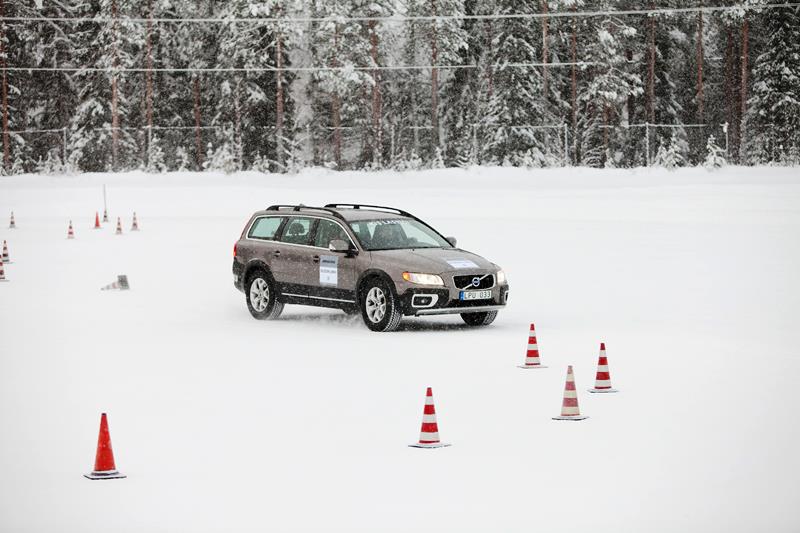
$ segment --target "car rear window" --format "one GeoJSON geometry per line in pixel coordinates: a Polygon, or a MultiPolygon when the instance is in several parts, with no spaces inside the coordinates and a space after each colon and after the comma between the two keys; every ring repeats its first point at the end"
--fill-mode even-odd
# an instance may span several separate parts
{"type": "Polygon", "coordinates": [[[285,217],[263,217],[256,220],[256,221],[252,226],[248,235],[249,238],[271,240],[273,240],[284,218],[285,217]]]}

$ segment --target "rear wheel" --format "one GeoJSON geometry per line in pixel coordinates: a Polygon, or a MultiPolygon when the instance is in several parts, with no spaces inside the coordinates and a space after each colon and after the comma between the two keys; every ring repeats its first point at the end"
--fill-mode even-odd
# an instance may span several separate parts
{"type": "Polygon", "coordinates": [[[459,314],[465,323],[471,326],[485,326],[491,324],[495,319],[497,315],[498,311],[490,311],[486,312],[466,313],[459,314]]]}
{"type": "Polygon", "coordinates": [[[248,309],[253,317],[260,320],[275,319],[280,315],[283,309],[283,303],[277,301],[277,292],[272,278],[263,270],[256,270],[248,276],[245,288],[246,300],[248,309]]]}
{"type": "Polygon", "coordinates": [[[398,306],[394,293],[385,281],[376,277],[366,281],[360,299],[362,318],[369,329],[373,331],[386,332],[396,330],[402,317],[402,313],[398,306]]]}

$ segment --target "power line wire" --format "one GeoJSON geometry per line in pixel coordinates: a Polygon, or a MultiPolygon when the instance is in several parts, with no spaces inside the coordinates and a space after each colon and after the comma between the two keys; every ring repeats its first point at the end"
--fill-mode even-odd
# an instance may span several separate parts
{"type": "Polygon", "coordinates": [[[261,67],[220,67],[204,68],[200,67],[174,68],[160,67],[156,68],[134,67],[127,68],[80,67],[12,67],[0,68],[0,70],[23,72],[98,72],[113,73],[136,72],[197,72],[202,73],[225,72],[313,72],[322,71],[339,72],[384,70],[382,71],[439,69],[446,70],[491,68],[495,70],[501,70],[505,68],[564,67],[581,66],[591,66],[599,64],[595,62],[566,62],[552,63],[533,62],[529,63],[500,63],[493,65],[464,64],[456,65],[400,65],[333,67],[326,66],[314,67],[283,67],[279,68],[271,66],[261,67]]]}
{"type": "Polygon", "coordinates": [[[675,8],[661,8],[638,10],[557,11],[545,13],[501,13],[495,14],[408,16],[397,15],[385,16],[339,17],[261,17],[245,18],[223,17],[191,18],[136,18],[99,16],[89,17],[4,17],[4,21],[17,22],[62,22],[81,23],[92,22],[96,23],[118,21],[138,23],[301,23],[389,22],[428,22],[454,20],[491,20],[598,17],[605,16],[649,16],[673,14],[755,11],[772,9],[800,7],[800,2],[784,2],[775,4],[730,6],[718,6],[675,8]]]}

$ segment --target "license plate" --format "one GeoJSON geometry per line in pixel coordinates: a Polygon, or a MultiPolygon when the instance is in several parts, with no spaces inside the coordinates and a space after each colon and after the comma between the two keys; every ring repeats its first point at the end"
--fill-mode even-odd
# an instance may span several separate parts
{"type": "Polygon", "coordinates": [[[460,300],[468,301],[473,300],[491,299],[492,295],[491,290],[481,290],[477,291],[460,291],[460,300]]]}

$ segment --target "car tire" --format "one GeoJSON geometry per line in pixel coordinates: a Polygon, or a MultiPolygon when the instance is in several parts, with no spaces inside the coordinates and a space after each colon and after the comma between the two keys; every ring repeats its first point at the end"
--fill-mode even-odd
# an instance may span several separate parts
{"type": "Polygon", "coordinates": [[[470,326],[486,326],[492,323],[497,316],[497,310],[493,311],[470,313],[461,313],[460,315],[464,322],[470,326]]]}
{"type": "Polygon", "coordinates": [[[366,280],[360,292],[360,308],[363,320],[366,325],[370,330],[380,332],[387,332],[396,330],[402,318],[402,312],[398,304],[397,298],[392,289],[383,279],[375,277],[366,280]]]}
{"type": "Polygon", "coordinates": [[[278,295],[273,278],[264,270],[258,269],[249,274],[245,286],[245,292],[247,307],[251,315],[258,320],[266,320],[278,318],[283,310],[284,304],[276,299],[278,295]]]}

